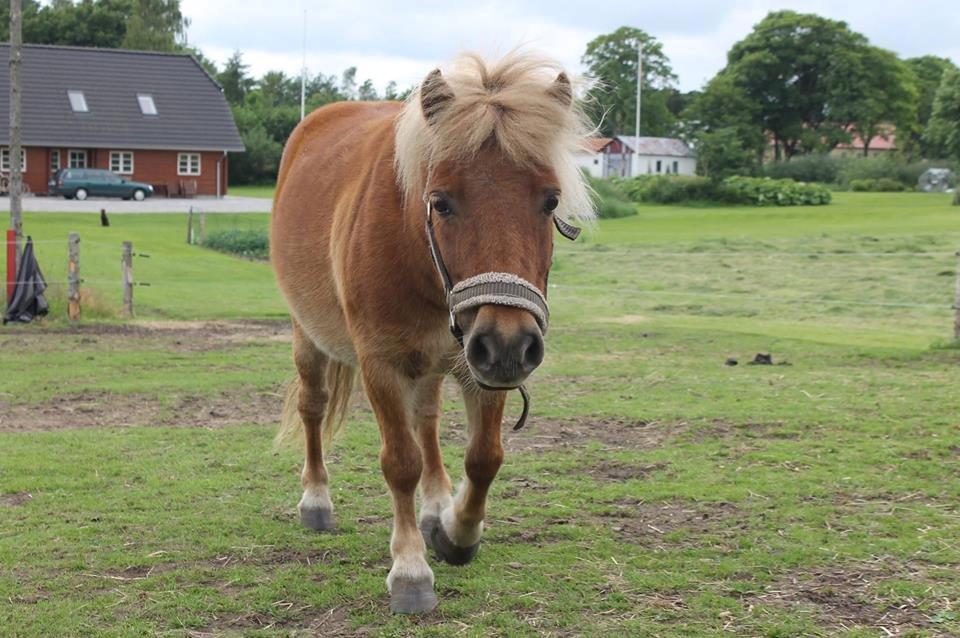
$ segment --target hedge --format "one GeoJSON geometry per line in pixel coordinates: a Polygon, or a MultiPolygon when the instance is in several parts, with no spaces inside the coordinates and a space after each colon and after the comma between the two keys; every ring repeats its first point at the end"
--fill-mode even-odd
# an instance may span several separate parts
{"type": "Polygon", "coordinates": [[[637,214],[636,206],[628,195],[620,188],[618,184],[608,179],[601,179],[588,176],[588,180],[593,191],[594,199],[599,218],[605,219],[626,217],[637,214]]]}
{"type": "Polygon", "coordinates": [[[203,242],[204,246],[218,251],[236,255],[250,259],[261,260],[269,260],[269,245],[268,234],[267,230],[243,229],[229,229],[208,234],[203,242]]]}
{"type": "Polygon", "coordinates": [[[670,204],[693,202],[704,202],[757,205],[821,205],[831,202],[831,192],[822,185],[800,183],[790,179],[777,179],[734,176],[717,183],[705,177],[691,176],[641,176],[634,178],[614,180],[616,184],[635,202],[670,204]]]}
{"type": "Polygon", "coordinates": [[[894,179],[884,177],[877,179],[857,179],[851,180],[849,184],[850,190],[857,192],[903,192],[909,188],[899,181],[894,179]]]}

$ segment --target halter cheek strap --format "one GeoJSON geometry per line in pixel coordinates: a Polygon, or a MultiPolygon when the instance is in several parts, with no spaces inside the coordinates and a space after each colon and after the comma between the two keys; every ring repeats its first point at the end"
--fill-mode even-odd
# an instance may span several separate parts
{"type": "MultiPolygon", "coordinates": [[[[431,256],[444,288],[449,309],[449,325],[451,332],[462,348],[464,344],[464,334],[457,321],[457,315],[466,310],[484,305],[497,305],[521,308],[531,313],[537,321],[542,333],[546,333],[549,322],[549,311],[545,295],[533,284],[515,274],[500,272],[482,273],[453,284],[439,249],[433,225],[431,204],[427,199],[425,228],[431,256]]],[[[554,215],[553,219],[557,229],[566,239],[575,240],[582,231],[554,215]]],[[[513,430],[519,430],[524,426],[529,413],[530,397],[524,386],[520,385],[518,389],[523,400],[523,410],[513,430]]]]}

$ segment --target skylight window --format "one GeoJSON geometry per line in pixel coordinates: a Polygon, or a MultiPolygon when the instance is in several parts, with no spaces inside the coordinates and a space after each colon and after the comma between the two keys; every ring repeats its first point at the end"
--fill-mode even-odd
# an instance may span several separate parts
{"type": "Polygon", "coordinates": [[[67,92],[71,107],[74,112],[84,113],[89,111],[87,103],[83,91],[69,90],[67,92]]]}
{"type": "Polygon", "coordinates": [[[138,94],[137,98],[142,114],[147,115],[159,115],[152,95],[138,94]]]}

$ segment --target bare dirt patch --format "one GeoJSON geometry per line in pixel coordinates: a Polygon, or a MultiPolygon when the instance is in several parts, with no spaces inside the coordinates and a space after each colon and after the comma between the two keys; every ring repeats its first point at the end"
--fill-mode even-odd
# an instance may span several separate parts
{"type": "Polygon", "coordinates": [[[526,427],[517,433],[505,426],[504,446],[507,451],[522,452],[532,452],[585,446],[588,442],[599,442],[609,449],[651,449],[656,448],[671,440],[686,429],[687,423],[606,418],[581,418],[554,420],[531,418],[526,427]]]}
{"type": "Polygon", "coordinates": [[[242,321],[145,321],[124,324],[98,323],[76,325],[38,326],[3,330],[0,335],[11,347],[41,349],[48,343],[59,349],[64,347],[62,341],[50,342],[51,335],[76,337],[79,343],[85,345],[95,345],[106,339],[111,343],[135,341],[142,345],[145,340],[173,350],[194,351],[206,351],[234,347],[240,344],[256,342],[292,342],[292,330],[289,320],[248,320],[242,321]]]}
{"type": "Polygon", "coordinates": [[[629,542],[644,545],[655,545],[665,543],[663,537],[674,532],[685,531],[700,535],[729,527],[730,520],[739,516],[740,511],[734,504],[726,502],[693,502],[685,501],[649,502],[637,499],[622,499],[610,504],[613,508],[594,518],[595,522],[614,531],[623,539],[629,542]]]}
{"type": "Polygon", "coordinates": [[[31,431],[97,427],[173,426],[180,427],[223,427],[244,424],[278,424],[283,398],[281,387],[272,390],[260,391],[239,389],[211,396],[184,396],[167,403],[162,402],[156,397],[138,394],[115,394],[104,392],[93,392],[66,394],[42,403],[12,405],[0,400],[0,431],[31,431]]]}
{"type": "Polygon", "coordinates": [[[596,479],[618,482],[626,480],[639,479],[645,479],[652,473],[663,470],[668,466],[664,463],[644,464],[627,463],[618,461],[603,461],[586,469],[586,474],[596,479]]]}
{"type": "Polygon", "coordinates": [[[0,494],[0,506],[14,507],[23,505],[33,499],[32,493],[24,492],[18,492],[20,493],[0,494]]]}
{"type": "Polygon", "coordinates": [[[932,617],[919,608],[928,601],[899,596],[896,601],[887,600],[880,594],[882,582],[889,579],[927,581],[923,565],[911,564],[890,565],[879,562],[874,563],[806,569],[785,574],[759,594],[751,594],[744,597],[752,603],[769,604],[790,609],[793,613],[812,616],[817,623],[833,630],[845,630],[855,627],[868,627],[878,630],[878,635],[892,636],[905,635],[922,628],[936,636],[946,636],[937,625],[931,622],[932,617]]]}

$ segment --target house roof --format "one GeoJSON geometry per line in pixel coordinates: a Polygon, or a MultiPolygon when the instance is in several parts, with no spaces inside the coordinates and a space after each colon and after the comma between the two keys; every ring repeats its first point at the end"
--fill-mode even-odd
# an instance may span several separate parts
{"type": "Polygon", "coordinates": [[[584,142],[584,149],[589,152],[594,153],[598,153],[602,152],[604,148],[612,142],[614,138],[604,137],[587,137],[584,142]]]}
{"type": "MultiPolygon", "coordinates": [[[[895,132],[891,130],[874,137],[870,140],[869,150],[873,151],[891,151],[897,149],[895,132]]],[[[838,149],[853,150],[863,150],[864,144],[862,139],[859,135],[853,134],[850,143],[842,143],[837,146],[838,149]]]]}
{"type": "MultiPolygon", "coordinates": [[[[94,148],[243,151],[244,146],[221,88],[192,56],[184,54],[26,44],[23,49],[22,135],[24,146],[50,146],[94,148]],[[67,95],[68,90],[83,91],[88,107],[88,113],[74,113],[67,95]],[[158,115],[143,115],[137,95],[152,95],[158,115]]],[[[9,73],[0,73],[0,122],[9,122],[9,73]]],[[[0,145],[9,143],[9,129],[4,124],[0,129],[0,145]]],[[[9,60],[9,44],[1,43],[0,60],[9,60]]]]}
{"type": "Polygon", "coordinates": [[[625,143],[628,147],[639,155],[689,157],[695,157],[695,154],[689,146],[681,140],[676,138],[625,136],[621,135],[617,137],[625,143]]]}

